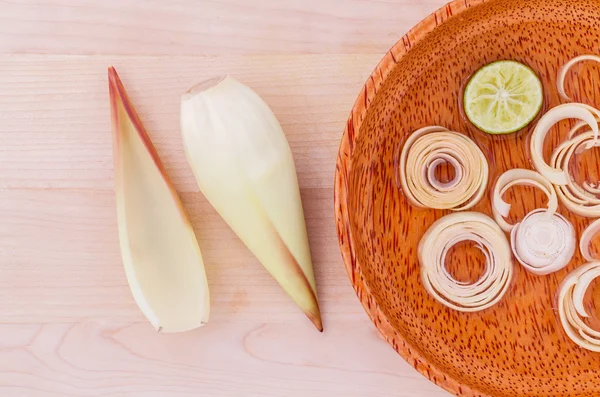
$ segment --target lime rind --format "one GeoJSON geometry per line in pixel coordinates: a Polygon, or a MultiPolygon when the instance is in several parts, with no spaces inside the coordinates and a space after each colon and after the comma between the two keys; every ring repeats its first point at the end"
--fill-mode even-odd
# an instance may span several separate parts
{"type": "Polygon", "coordinates": [[[533,70],[527,66],[518,62],[505,60],[491,63],[478,70],[470,79],[465,89],[463,98],[465,113],[467,117],[476,127],[489,134],[507,134],[518,131],[533,121],[542,108],[543,100],[542,83],[533,70]]]}

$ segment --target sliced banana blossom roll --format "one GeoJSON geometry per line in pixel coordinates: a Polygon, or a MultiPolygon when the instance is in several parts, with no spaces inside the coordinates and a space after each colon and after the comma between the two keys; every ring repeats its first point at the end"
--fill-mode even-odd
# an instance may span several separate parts
{"type": "Polygon", "coordinates": [[[456,211],[469,209],[478,203],[485,193],[489,173],[487,161],[482,151],[471,139],[466,136],[439,126],[428,126],[420,129],[412,133],[405,142],[401,152],[399,164],[399,175],[403,193],[413,205],[424,208],[451,209],[456,211]],[[436,168],[445,163],[449,164],[454,170],[454,178],[446,182],[439,181],[436,177],[435,172],[436,168]]]}
{"type": "Polygon", "coordinates": [[[525,269],[536,275],[546,275],[557,271],[565,267],[571,260],[576,248],[576,236],[574,227],[568,220],[558,213],[551,213],[543,209],[537,209],[527,214],[524,219],[511,230],[511,243],[513,254],[525,269]]]}
{"type": "Polygon", "coordinates": [[[317,297],[317,293],[300,192],[294,161],[288,141],[277,119],[266,103],[251,89],[229,76],[210,80],[192,87],[181,99],[181,126],[184,148],[199,187],[204,196],[262,264],[279,283],[319,330],[323,330],[317,297]]]}
{"type": "Polygon", "coordinates": [[[504,218],[508,217],[510,211],[511,205],[502,199],[502,195],[509,189],[514,186],[520,185],[533,186],[541,190],[548,198],[547,212],[551,214],[557,211],[558,205],[558,201],[556,193],[551,183],[540,174],[534,171],[526,169],[512,169],[503,173],[498,179],[494,187],[492,201],[492,209],[495,220],[505,232],[510,232],[515,226],[508,223],[504,218]]]}
{"type": "Polygon", "coordinates": [[[505,235],[493,219],[481,213],[469,211],[447,215],[434,222],[421,239],[418,248],[418,256],[421,268],[421,279],[426,289],[437,301],[450,308],[464,312],[473,312],[483,310],[492,306],[501,300],[509,288],[513,273],[513,265],[509,243],[505,235]],[[455,280],[445,267],[446,257],[451,247],[463,241],[473,241],[486,257],[485,270],[482,276],[474,283],[467,283],[455,280]]]}
{"type": "Polygon", "coordinates": [[[194,231],[177,193],[169,179],[154,147],[126,93],[124,88],[114,68],[109,68],[109,86],[112,123],[118,229],[122,258],[127,279],[135,301],[149,321],[157,330],[165,332],[181,332],[202,326],[208,322],[210,309],[209,290],[202,257],[194,231]]]}
{"type": "Polygon", "coordinates": [[[571,340],[581,347],[588,350],[596,352],[600,352],[600,332],[592,328],[583,321],[590,316],[585,308],[584,301],[584,297],[587,290],[595,279],[600,276],[600,262],[591,262],[579,267],[570,273],[560,285],[558,293],[558,310],[561,323],[566,333],[571,340]]]}

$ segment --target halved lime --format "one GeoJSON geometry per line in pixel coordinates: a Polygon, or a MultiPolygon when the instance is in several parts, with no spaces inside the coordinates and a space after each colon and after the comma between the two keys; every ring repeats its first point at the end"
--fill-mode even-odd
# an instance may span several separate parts
{"type": "Polygon", "coordinates": [[[527,66],[515,61],[504,60],[491,63],[478,70],[469,81],[464,92],[464,108],[466,115],[471,122],[480,129],[490,134],[508,134],[519,130],[531,122],[539,112],[542,106],[543,98],[542,84],[536,74],[527,66]]]}

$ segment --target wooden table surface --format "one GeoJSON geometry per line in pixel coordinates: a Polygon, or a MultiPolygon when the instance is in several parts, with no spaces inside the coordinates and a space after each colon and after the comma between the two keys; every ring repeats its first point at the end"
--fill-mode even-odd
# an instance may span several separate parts
{"type": "Polygon", "coordinates": [[[360,87],[386,50],[417,22],[443,4],[444,0],[118,0],[0,0],[0,396],[448,396],[407,364],[380,337],[355,296],[340,257],[333,217],[333,174],[338,144],[348,115],[360,87]],[[323,335],[318,332],[222,221],[198,191],[183,153],[178,123],[180,94],[194,83],[225,72],[233,75],[260,93],[276,113],[290,141],[298,169],[325,328],[323,335]],[[116,66],[189,212],[204,255],[211,291],[211,321],[203,328],[183,334],[157,334],[145,320],[132,299],[121,262],[117,235],[107,81],[107,66],[116,66]]]}

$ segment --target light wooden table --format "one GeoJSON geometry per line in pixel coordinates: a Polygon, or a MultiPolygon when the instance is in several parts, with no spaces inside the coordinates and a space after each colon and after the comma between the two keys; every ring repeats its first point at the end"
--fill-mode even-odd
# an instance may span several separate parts
{"type": "Polygon", "coordinates": [[[384,342],[363,311],[352,289],[341,260],[334,227],[332,188],[337,146],[354,99],[367,76],[388,48],[418,21],[443,4],[444,0],[151,0],[0,0],[0,396],[447,396],[415,371],[384,342]],[[320,335],[200,195],[182,152],[178,118],[180,94],[197,81],[228,72],[254,88],[272,106],[287,133],[297,163],[326,332],[320,335]],[[132,299],[121,264],[117,235],[106,70],[110,64],[116,66],[191,216],[205,258],[212,296],[211,322],[206,327],[186,334],[158,335],[144,319],[132,299]]]}

